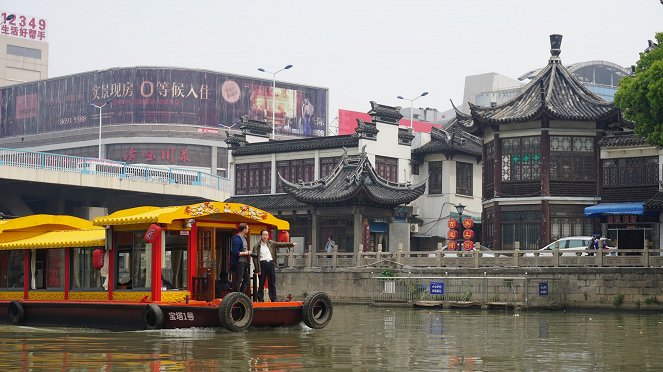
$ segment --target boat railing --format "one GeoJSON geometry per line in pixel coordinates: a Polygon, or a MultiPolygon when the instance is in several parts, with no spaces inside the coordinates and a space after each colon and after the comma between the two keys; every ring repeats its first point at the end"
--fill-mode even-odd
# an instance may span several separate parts
{"type": "Polygon", "coordinates": [[[229,179],[197,170],[178,168],[128,164],[120,161],[64,155],[60,154],[0,148],[0,166],[7,166],[34,169],[41,169],[62,172],[101,176],[132,180],[149,183],[170,184],[179,184],[203,187],[223,191],[230,195],[232,186],[229,179]]]}

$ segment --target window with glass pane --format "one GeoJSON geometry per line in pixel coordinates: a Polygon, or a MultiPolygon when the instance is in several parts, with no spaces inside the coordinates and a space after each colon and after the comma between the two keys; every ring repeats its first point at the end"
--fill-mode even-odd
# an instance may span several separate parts
{"type": "Polygon", "coordinates": [[[21,250],[22,251],[10,251],[0,252],[0,288],[7,289],[23,290],[24,282],[24,264],[25,252],[21,250]]]}
{"type": "Polygon", "coordinates": [[[117,280],[115,284],[117,289],[142,289],[151,288],[151,275],[152,245],[145,242],[143,238],[145,231],[122,231],[115,234],[117,267],[115,267],[117,280]]]}
{"type": "Polygon", "coordinates": [[[428,194],[442,194],[442,161],[437,162],[429,162],[428,165],[429,170],[428,187],[428,194]]]}
{"type": "Polygon", "coordinates": [[[188,236],[179,235],[179,231],[165,231],[165,254],[162,271],[162,286],[168,289],[187,289],[187,266],[188,259],[187,255],[188,241],[188,236]]]}
{"type": "Polygon", "coordinates": [[[94,248],[72,248],[70,261],[71,273],[71,289],[103,289],[103,279],[100,273],[100,270],[96,270],[93,266],[93,262],[92,257],[94,248]]]}
{"type": "MultiPolygon", "coordinates": [[[[309,182],[313,181],[314,175],[315,159],[296,159],[294,160],[277,161],[276,164],[277,171],[285,180],[295,183],[300,182],[309,182]]],[[[280,179],[277,179],[277,187],[276,192],[284,192],[283,185],[280,179]]]]}
{"type": "Polygon", "coordinates": [[[659,180],[658,167],[658,156],[652,156],[650,157],[624,158],[602,160],[604,186],[628,186],[651,185],[657,185],[659,180]]]}
{"type": "Polygon", "coordinates": [[[271,162],[258,162],[260,163],[238,164],[235,165],[235,172],[236,176],[235,185],[237,195],[266,194],[271,193],[271,162]]]}
{"type": "Polygon", "coordinates": [[[494,182],[494,141],[486,144],[485,143],[486,155],[483,161],[483,165],[482,169],[483,177],[483,182],[486,184],[493,184],[494,182]]]}
{"type": "Polygon", "coordinates": [[[540,151],[540,138],[537,136],[528,137],[506,138],[502,140],[503,151],[502,162],[502,181],[528,181],[540,179],[540,162],[541,158],[540,151]]]}
{"type": "Polygon", "coordinates": [[[397,182],[398,178],[398,159],[388,157],[376,156],[375,160],[376,166],[375,166],[377,174],[388,181],[397,182]]]}
{"type": "Polygon", "coordinates": [[[64,289],[64,249],[37,249],[31,257],[31,272],[34,283],[33,289],[64,289]]]}
{"type": "Polygon", "coordinates": [[[550,136],[550,143],[551,156],[550,173],[551,180],[594,181],[596,174],[595,166],[594,143],[594,137],[550,136]]]}
{"type": "Polygon", "coordinates": [[[463,195],[473,195],[473,168],[472,164],[468,163],[460,162],[456,162],[456,193],[463,195]]]}
{"type": "Polygon", "coordinates": [[[333,171],[340,161],[341,157],[324,157],[319,159],[319,174],[320,178],[323,178],[327,176],[333,171]]]}

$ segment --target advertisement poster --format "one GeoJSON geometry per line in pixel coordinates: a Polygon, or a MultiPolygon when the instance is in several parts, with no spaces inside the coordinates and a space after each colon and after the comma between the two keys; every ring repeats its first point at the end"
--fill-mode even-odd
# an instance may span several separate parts
{"type": "Polygon", "coordinates": [[[95,127],[99,125],[99,110],[89,104],[100,106],[110,99],[111,103],[102,108],[102,125],[135,124],[180,124],[220,128],[239,127],[240,118],[245,115],[254,120],[272,121],[273,96],[276,104],[274,113],[276,133],[307,137],[324,136],[327,129],[328,89],[277,82],[275,92],[272,92],[272,81],[191,69],[157,68],[119,68],[109,70],[90,72],[0,88],[0,138],[61,131],[77,128],[95,127]]]}

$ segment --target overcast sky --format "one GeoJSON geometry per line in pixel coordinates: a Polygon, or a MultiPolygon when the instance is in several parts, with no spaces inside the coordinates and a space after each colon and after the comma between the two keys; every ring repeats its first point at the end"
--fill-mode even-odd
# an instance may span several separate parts
{"type": "Polygon", "coordinates": [[[124,0],[102,1],[44,0],[0,1],[1,10],[46,18],[48,22],[49,77],[115,67],[148,66],[169,66],[205,69],[271,79],[271,75],[260,73],[258,67],[274,70],[291,63],[295,67],[277,75],[280,81],[330,88],[330,122],[339,108],[365,112],[369,110],[369,101],[374,100],[384,104],[410,106],[395,97],[399,95],[413,97],[426,90],[431,94],[416,101],[416,106],[449,109],[449,98],[458,103],[462,98],[465,75],[495,72],[514,77],[546,64],[549,56],[549,33],[564,34],[561,58],[565,64],[591,60],[607,60],[627,67],[634,63],[657,31],[663,31],[663,6],[659,0],[429,0],[265,1],[261,0],[207,1],[124,0]]]}

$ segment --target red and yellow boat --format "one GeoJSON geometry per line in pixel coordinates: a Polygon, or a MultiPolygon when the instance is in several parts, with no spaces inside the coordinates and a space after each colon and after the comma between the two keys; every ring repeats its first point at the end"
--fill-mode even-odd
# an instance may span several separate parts
{"type": "MultiPolygon", "coordinates": [[[[283,237],[289,229],[289,223],[250,205],[219,202],[205,202],[199,204],[168,207],[140,207],[123,210],[91,221],[69,216],[36,215],[0,221],[0,309],[0,321],[25,324],[87,327],[123,330],[201,327],[223,327],[232,331],[240,331],[252,326],[288,326],[303,322],[311,328],[323,328],[330,322],[333,310],[331,299],[324,292],[316,292],[302,301],[256,302],[251,293],[230,292],[230,243],[239,223],[247,223],[254,234],[265,228],[283,237]]],[[[260,234],[248,235],[251,243],[257,242],[260,234]]]]}

